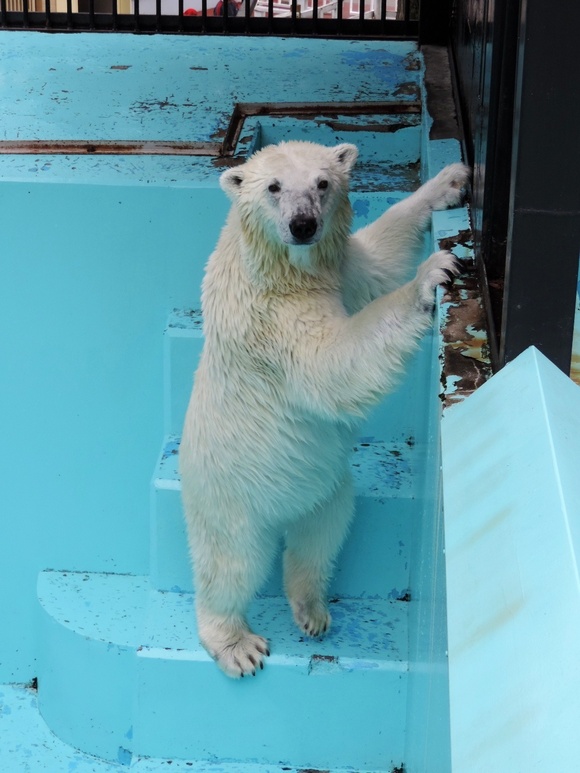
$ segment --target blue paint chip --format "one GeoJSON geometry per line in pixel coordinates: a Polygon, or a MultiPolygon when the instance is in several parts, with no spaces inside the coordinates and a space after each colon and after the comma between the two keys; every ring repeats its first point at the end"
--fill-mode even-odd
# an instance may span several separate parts
{"type": "Polygon", "coordinates": [[[124,766],[128,766],[131,765],[132,759],[132,752],[122,747],[119,747],[117,758],[119,763],[124,766]]]}
{"type": "Polygon", "coordinates": [[[370,209],[370,204],[368,200],[364,199],[358,199],[353,202],[353,212],[356,217],[365,217],[369,215],[370,209]]]}

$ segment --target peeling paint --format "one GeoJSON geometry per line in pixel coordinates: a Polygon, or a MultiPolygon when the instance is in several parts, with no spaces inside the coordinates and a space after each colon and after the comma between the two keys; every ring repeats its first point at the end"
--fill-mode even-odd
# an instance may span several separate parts
{"type": "Polygon", "coordinates": [[[313,654],[310,659],[308,669],[308,675],[317,675],[334,673],[338,670],[341,670],[340,662],[338,657],[333,655],[325,655],[313,654]]]}
{"type": "Polygon", "coordinates": [[[296,773],[329,773],[331,772],[327,769],[321,770],[323,769],[306,768],[302,768],[298,770],[297,769],[296,773]]]}
{"type": "Polygon", "coordinates": [[[442,299],[440,327],[442,346],[440,355],[442,368],[441,382],[442,386],[441,401],[446,406],[462,400],[483,384],[492,374],[486,315],[482,300],[478,273],[473,256],[473,236],[470,227],[463,227],[454,232],[443,229],[438,229],[436,240],[440,249],[451,250],[461,262],[462,274],[444,291],[442,299]]]}
{"type": "Polygon", "coordinates": [[[576,309],[572,350],[570,376],[573,381],[580,386],[580,280],[579,278],[578,287],[578,293],[576,301],[576,309]]]}
{"type": "Polygon", "coordinates": [[[371,124],[361,124],[341,122],[340,120],[328,120],[321,123],[337,131],[360,132],[392,133],[409,127],[415,125],[410,123],[382,124],[375,123],[371,124]]]}

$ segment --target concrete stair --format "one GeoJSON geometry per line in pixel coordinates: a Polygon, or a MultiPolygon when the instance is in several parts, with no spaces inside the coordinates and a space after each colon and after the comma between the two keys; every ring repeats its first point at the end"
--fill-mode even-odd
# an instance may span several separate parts
{"type": "Polygon", "coordinates": [[[144,758],[198,761],[218,760],[315,770],[396,770],[404,758],[408,663],[409,545],[417,504],[415,499],[417,480],[421,478],[422,452],[411,434],[400,429],[394,440],[385,441],[385,418],[393,414],[382,405],[370,419],[353,451],[353,471],[356,483],[357,517],[331,589],[332,630],[325,639],[309,640],[296,628],[282,590],[280,561],[250,611],[251,625],[271,641],[271,657],[258,677],[235,682],[222,675],[198,642],[194,617],[192,578],[180,500],[178,466],[179,436],[203,339],[200,313],[193,310],[174,310],[164,331],[165,438],[151,484],[150,576],[46,571],[39,576],[41,659],[39,666],[39,706],[47,725],[63,742],[103,760],[124,766],[144,758]]]}
{"type": "Polygon", "coordinates": [[[126,763],[136,756],[192,760],[224,759],[324,769],[347,767],[389,770],[402,760],[405,716],[407,653],[407,602],[381,599],[336,600],[332,607],[334,621],[332,634],[325,640],[305,641],[295,627],[283,598],[256,599],[249,616],[254,626],[271,637],[271,654],[266,667],[256,678],[237,682],[224,677],[197,642],[191,594],[152,591],[148,578],[117,575],[47,572],[40,575],[38,591],[42,606],[41,635],[45,644],[40,683],[40,708],[45,721],[61,740],[103,759],[126,763]]]}
{"type": "MultiPolygon", "coordinates": [[[[280,559],[250,611],[250,624],[271,642],[271,655],[258,677],[236,681],[224,677],[199,644],[195,624],[192,577],[180,498],[178,463],[180,434],[203,341],[200,309],[175,309],[169,316],[163,335],[164,439],[151,483],[149,575],[137,575],[45,571],[39,576],[40,625],[39,708],[49,728],[62,742],[109,765],[140,769],[148,759],[195,769],[236,773],[276,771],[401,771],[405,754],[408,702],[411,553],[422,513],[426,444],[415,436],[423,434],[426,417],[423,398],[429,358],[416,358],[403,388],[383,402],[369,417],[353,450],[352,468],[355,480],[357,516],[331,586],[332,629],[325,639],[307,640],[295,626],[282,590],[280,559]]],[[[413,160],[419,157],[421,130],[419,125],[388,135],[393,158],[412,178],[397,181],[392,194],[379,193],[395,167],[377,165],[372,154],[361,161],[366,183],[364,197],[354,185],[353,206],[357,222],[374,219],[391,203],[418,184],[413,160]]],[[[265,142],[277,141],[304,127],[297,119],[256,125],[252,130],[265,142]]],[[[376,153],[377,138],[359,130],[356,141],[376,153]]],[[[326,141],[350,140],[331,133],[326,141]]]]}

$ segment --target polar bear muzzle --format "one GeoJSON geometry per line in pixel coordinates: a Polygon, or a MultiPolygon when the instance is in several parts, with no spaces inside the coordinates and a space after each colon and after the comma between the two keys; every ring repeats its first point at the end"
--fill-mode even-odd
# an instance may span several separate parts
{"type": "Polygon", "coordinates": [[[306,244],[310,243],[315,235],[318,228],[318,223],[316,218],[310,216],[299,214],[292,219],[289,224],[290,232],[297,243],[306,244]]]}

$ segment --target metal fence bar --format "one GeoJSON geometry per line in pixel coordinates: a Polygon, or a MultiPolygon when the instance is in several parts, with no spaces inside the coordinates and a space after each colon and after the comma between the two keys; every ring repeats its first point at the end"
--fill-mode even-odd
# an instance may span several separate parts
{"type": "MultiPolygon", "coordinates": [[[[466,157],[475,170],[471,203],[475,249],[481,275],[490,331],[490,353],[495,370],[501,367],[533,344],[563,370],[569,373],[573,332],[580,237],[580,155],[577,150],[580,133],[580,103],[572,96],[580,92],[580,77],[573,31],[580,26],[580,3],[566,4],[556,12],[548,10],[543,0],[527,0],[522,4],[506,0],[496,0],[492,8],[456,2],[451,41],[465,133],[466,157]]],[[[421,10],[420,42],[429,16],[426,0],[421,10]]]]}
{"type": "Polygon", "coordinates": [[[132,13],[122,12],[119,0],[85,0],[78,12],[73,10],[73,0],[66,0],[66,11],[59,11],[51,7],[52,0],[37,0],[43,3],[43,10],[36,10],[31,4],[34,0],[0,0],[0,28],[13,29],[50,29],[56,31],[165,32],[189,34],[255,34],[353,38],[358,37],[404,39],[418,37],[418,23],[410,18],[411,0],[401,0],[405,13],[394,18],[388,18],[388,0],[359,0],[358,6],[352,3],[342,6],[347,0],[238,0],[238,13],[224,1],[222,13],[213,13],[214,0],[201,0],[201,11],[188,8],[185,0],[178,0],[177,13],[164,13],[165,0],[133,0],[132,13]]]}
{"type": "MultiPolygon", "coordinates": [[[[452,15],[453,0],[420,0],[419,5],[419,40],[421,44],[442,45],[447,45],[450,38],[450,22],[452,15]]],[[[410,28],[415,20],[411,19],[411,14],[406,12],[405,14],[407,26],[410,28]]]]}

